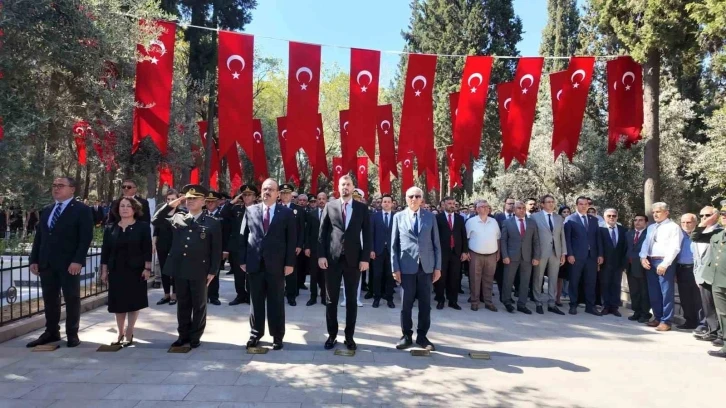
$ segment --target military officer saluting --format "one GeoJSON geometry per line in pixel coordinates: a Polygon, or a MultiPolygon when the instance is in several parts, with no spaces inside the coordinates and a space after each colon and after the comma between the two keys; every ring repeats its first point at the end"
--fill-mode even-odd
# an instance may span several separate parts
{"type": "Polygon", "coordinates": [[[198,347],[206,325],[207,287],[217,274],[222,257],[222,236],[220,222],[210,216],[203,214],[204,199],[208,192],[202,185],[187,185],[183,187],[181,197],[161,207],[153,217],[152,224],[156,225],[168,217],[172,210],[185,202],[188,214],[176,213],[168,219],[173,231],[172,246],[162,273],[173,277],[177,296],[177,313],[179,338],[171,345],[177,347],[189,343],[192,348],[198,347]]]}

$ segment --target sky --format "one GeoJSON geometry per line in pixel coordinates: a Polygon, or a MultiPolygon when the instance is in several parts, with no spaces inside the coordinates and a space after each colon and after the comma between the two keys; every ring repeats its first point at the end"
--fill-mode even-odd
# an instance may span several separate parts
{"type": "MultiPolygon", "coordinates": [[[[286,40],[308,42],[322,45],[322,62],[324,67],[334,64],[347,71],[349,67],[350,50],[345,47],[365,48],[386,51],[401,51],[405,45],[400,31],[407,29],[410,16],[409,0],[259,0],[257,8],[252,13],[253,20],[244,31],[255,35],[255,48],[261,55],[282,59],[287,66],[288,44],[286,40]]],[[[533,56],[538,54],[541,32],[547,21],[546,0],[514,0],[515,13],[522,19],[524,32],[522,41],[517,46],[523,56],[533,56]]],[[[399,56],[391,53],[383,53],[381,59],[381,84],[388,85],[394,76],[399,56]]]]}

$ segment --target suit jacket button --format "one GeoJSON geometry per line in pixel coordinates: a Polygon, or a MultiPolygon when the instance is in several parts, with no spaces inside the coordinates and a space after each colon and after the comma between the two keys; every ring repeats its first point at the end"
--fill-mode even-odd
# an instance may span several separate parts
{"type": "Polygon", "coordinates": [[[183,256],[186,256],[188,254],[184,253],[183,252],[183,256]]]}
{"type": "Polygon", "coordinates": [[[205,260],[201,261],[204,263],[207,261],[205,260]]]}
{"type": "Polygon", "coordinates": [[[185,245],[185,248],[188,248],[188,245],[185,245]]]}
{"type": "Polygon", "coordinates": [[[190,237],[187,237],[187,240],[190,240],[190,237]]]}
{"type": "Polygon", "coordinates": [[[191,233],[192,231],[190,228],[189,232],[191,233]]]}

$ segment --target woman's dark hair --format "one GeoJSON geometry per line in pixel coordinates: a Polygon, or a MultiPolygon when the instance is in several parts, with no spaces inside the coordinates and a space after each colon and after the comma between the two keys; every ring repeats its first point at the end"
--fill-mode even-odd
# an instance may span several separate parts
{"type": "Polygon", "coordinates": [[[558,214],[561,215],[565,209],[569,210],[571,213],[571,210],[569,206],[564,206],[563,204],[558,210],[558,214]]]}
{"type": "Polygon", "coordinates": [[[120,210],[119,211],[121,201],[126,200],[130,203],[134,211],[134,218],[137,219],[143,216],[143,208],[140,202],[134,198],[128,198],[124,197],[120,199],[113,202],[111,210],[112,214],[119,220],[121,219],[120,210]]]}

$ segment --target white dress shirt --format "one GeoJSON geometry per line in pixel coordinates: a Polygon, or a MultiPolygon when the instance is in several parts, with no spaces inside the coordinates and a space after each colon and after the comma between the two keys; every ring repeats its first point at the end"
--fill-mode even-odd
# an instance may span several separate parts
{"type": "Polygon", "coordinates": [[[639,255],[641,259],[649,257],[663,257],[662,266],[667,267],[671,265],[679,253],[682,239],[682,231],[679,225],[668,219],[658,223],[651,224],[647,229],[646,238],[639,255]]]}
{"type": "Polygon", "coordinates": [[[493,217],[488,217],[484,222],[479,215],[469,220],[465,223],[466,232],[468,240],[468,246],[469,250],[481,255],[489,255],[497,252],[499,239],[501,238],[501,231],[497,222],[493,217]]]}
{"type": "Polygon", "coordinates": [[[57,202],[51,210],[50,216],[48,219],[47,226],[50,228],[55,211],[58,204],[59,203],[61,203],[61,211],[59,215],[60,216],[67,207],[71,200],[73,200],[73,196],[61,202],[57,202]]]}

